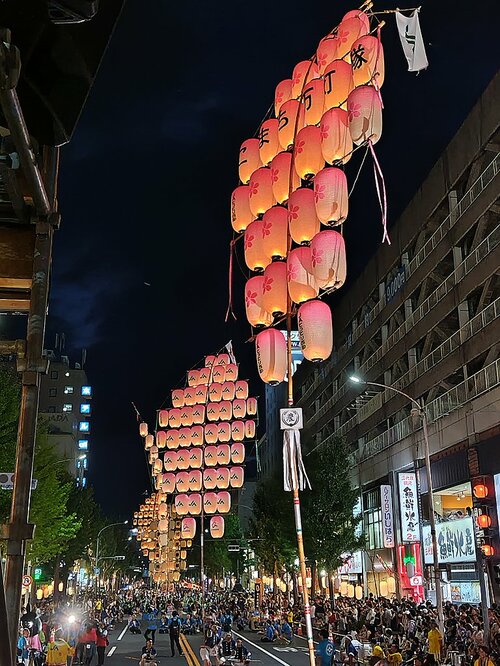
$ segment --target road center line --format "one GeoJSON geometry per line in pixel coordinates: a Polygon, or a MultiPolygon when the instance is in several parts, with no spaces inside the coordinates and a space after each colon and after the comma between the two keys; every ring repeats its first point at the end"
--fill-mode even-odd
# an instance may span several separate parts
{"type": "Polygon", "coordinates": [[[117,639],[117,641],[121,641],[126,632],[128,628],[128,624],[126,624],[123,630],[120,634],[117,639]]]}
{"type": "Polygon", "coordinates": [[[284,666],[292,666],[287,662],[272,654],[265,649],[249,640],[246,636],[239,634],[233,630],[233,633],[244,641],[248,642],[248,643],[267,655],[284,666]]]}
{"type": "Polygon", "coordinates": [[[114,653],[116,649],[117,646],[113,646],[108,652],[106,656],[109,657],[111,657],[114,653]]]}

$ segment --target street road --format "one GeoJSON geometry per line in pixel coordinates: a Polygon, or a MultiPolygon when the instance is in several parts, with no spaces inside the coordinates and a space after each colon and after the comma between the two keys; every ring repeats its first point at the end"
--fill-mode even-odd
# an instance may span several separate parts
{"type": "MultiPolygon", "coordinates": [[[[144,626],[142,635],[133,635],[129,631],[125,631],[126,623],[118,623],[109,635],[109,646],[107,649],[105,663],[107,662],[109,666],[133,666],[133,662],[140,662],[142,648],[145,644],[144,634],[144,630],[146,623],[142,622],[144,626]]],[[[156,631],[155,647],[159,653],[156,659],[160,666],[193,666],[199,666],[196,664],[191,664],[183,657],[178,656],[177,650],[174,659],[171,655],[169,634],[160,634],[156,631]]]]}

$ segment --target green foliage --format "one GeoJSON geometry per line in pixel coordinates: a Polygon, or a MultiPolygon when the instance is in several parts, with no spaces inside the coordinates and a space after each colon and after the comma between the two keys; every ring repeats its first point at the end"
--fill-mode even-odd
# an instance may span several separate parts
{"type": "Polygon", "coordinates": [[[68,512],[77,515],[80,526],[73,538],[69,540],[61,554],[61,559],[64,561],[66,569],[70,569],[77,560],[83,560],[90,564],[90,552],[94,551],[98,531],[105,524],[100,512],[100,508],[95,500],[93,488],[89,486],[83,487],[79,486],[73,478],[68,474],[68,479],[71,483],[67,504],[67,508],[68,512]]]}
{"type": "Polygon", "coordinates": [[[237,567],[236,563],[239,557],[239,553],[228,553],[228,543],[240,543],[243,536],[238,515],[234,514],[224,515],[225,523],[225,531],[223,539],[212,539],[209,535],[205,535],[205,545],[204,564],[205,572],[208,577],[214,577],[222,575],[223,571],[229,571],[236,572],[237,567]]]}
{"type": "MultiPolygon", "coordinates": [[[[10,370],[6,368],[0,368],[0,472],[13,472],[15,463],[15,455],[20,395],[20,385],[14,370],[10,370]]],[[[12,495],[12,491],[0,490],[0,523],[6,523],[9,519],[12,495]]]]}

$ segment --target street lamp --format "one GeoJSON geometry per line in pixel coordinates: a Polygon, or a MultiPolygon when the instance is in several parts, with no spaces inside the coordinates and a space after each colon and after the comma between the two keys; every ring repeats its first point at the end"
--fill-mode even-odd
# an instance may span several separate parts
{"type": "MultiPolygon", "coordinates": [[[[102,528],[99,532],[97,536],[96,543],[95,567],[96,571],[95,585],[96,589],[96,595],[98,590],[98,575],[97,571],[99,559],[99,544],[101,535],[105,530],[115,526],[123,525],[127,525],[129,521],[127,519],[126,521],[114,523],[106,526],[102,528]]],[[[105,558],[100,558],[103,559],[105,558]]]]}
{"type": "Polygon", "coordinates": [[[438,624],[442,631],[444,626],[443,603],[440,573],[438,561],[438,553],[433,493],[432,478],[430,459],[430,452],[427,423],[427,417],[424,405],[404,392],[393,386],[371,381],[367,381],[355,375],[351,375],[349,378],[351,382],[358,384],[378,387],[392,391],[401,395],[411,402],[413,405],[411,412],[412,416],[419,416],[422,423],[424,443],[424,452],[425,466],[428,490],[429,510],[430,515],[429,518],[431,533],[434,569],[436,596],[436,604],[438,616],[438,624]]]}

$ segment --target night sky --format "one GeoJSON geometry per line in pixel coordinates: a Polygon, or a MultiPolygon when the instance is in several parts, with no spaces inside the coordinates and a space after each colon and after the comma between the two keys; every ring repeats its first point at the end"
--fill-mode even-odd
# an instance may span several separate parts
{"type": "MultiPolygon", "coordinates": [[[[155,411],[183,379],[185,371],[232,337],[244,376],[255,376],[253,345],[245,344],[250,332],[244,321],[241,276],[235,282],[237,322],[224,325],[227,296],[230,193],[237,184],[237,161],[240,142],[253,135],[273,99],[275,84],[289,76],[296,62],[312,55],[318,42],[354,5],[345,2],[272,2],[268,0],[205,2],[135,2],[128,0],[71,143],[63,149],[59,196],[63,224],[56,237],[47,347],[52,348],[54,331],[66,333],[67,349],[76,361],[83,346],[88,349],[87,373],[94,389],[89,478],[105,511],[126,516],[136,508],[149,483],[131,400],[153,427],[155,411]]],[[[390,222],[396,220],[499,66],[494,0],[480,2],[480,15],[472,3],[461,0],[424,1],[420,20],[431,68],[417,76],[408,72],[392,15],[385,16],[387,23],[382,33],[386,59],[384,133],[376,148],[387,183],[390,222]]],[[[371,168],[368,161],[352,198],[345,230],[350,280],[354,278],[380,242],[381,231],[371,168]]],[[[352,182],[361,158],[360,150],[347,166],[347,178],[352,182]]],[[[414,6],[401,0],[376,4],[376,9],[414,6]]],[[[264,392],[256,381],[252,393],[264,392]]]]}

